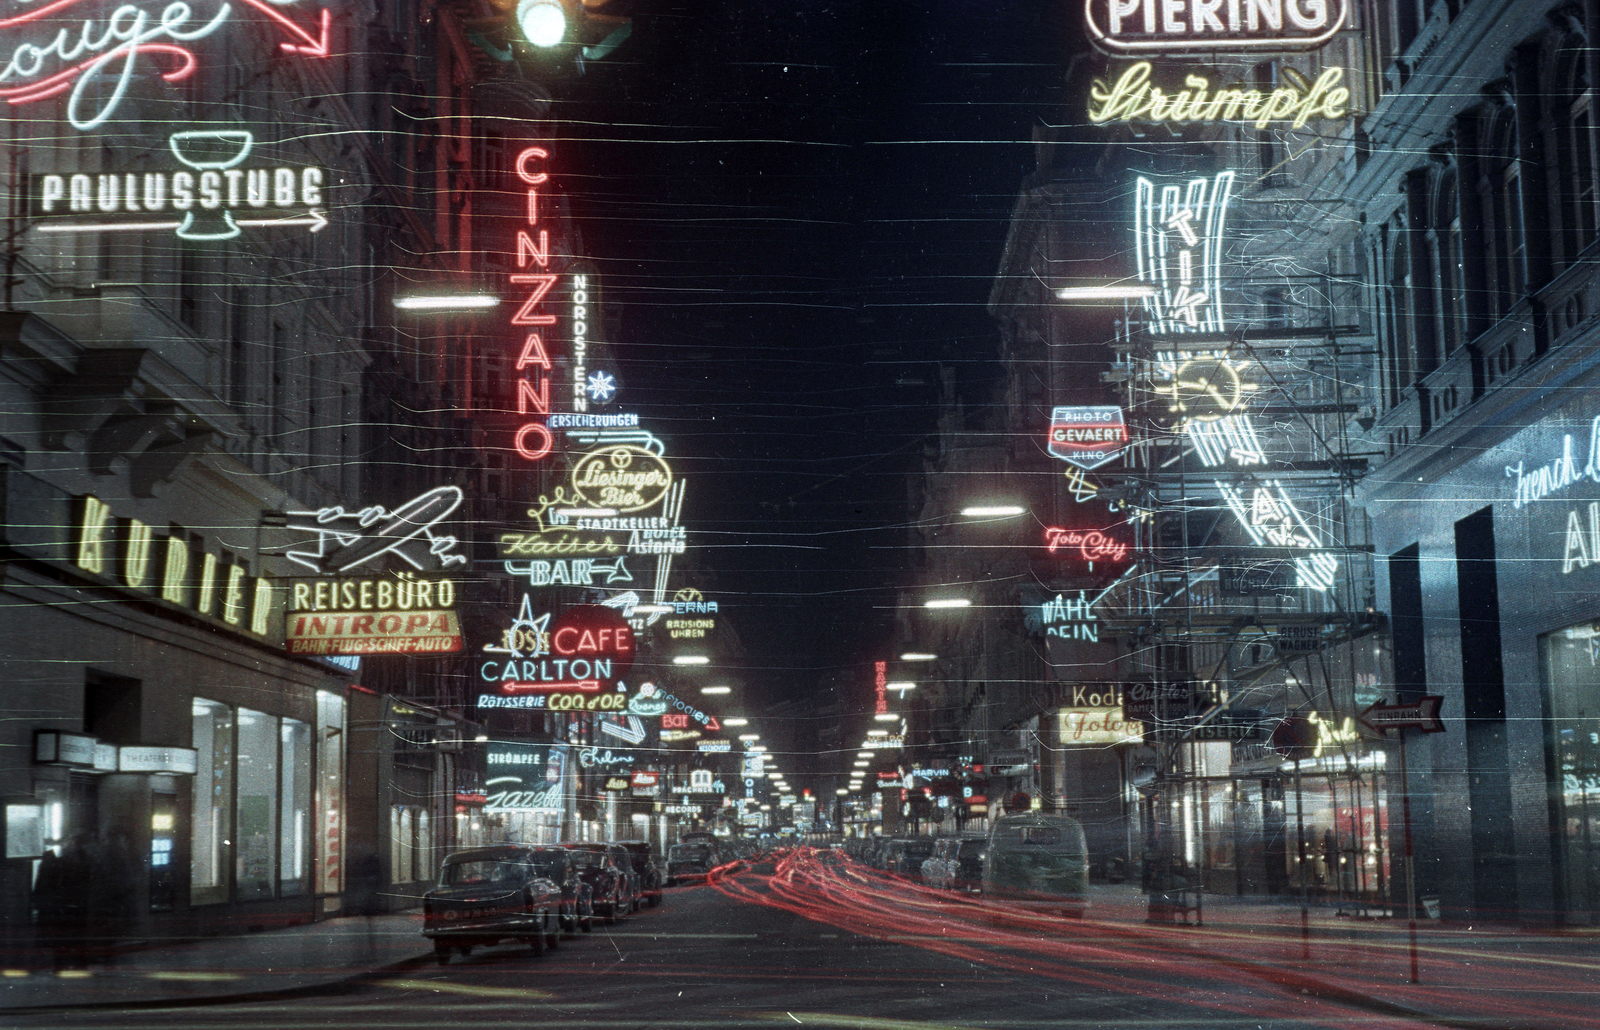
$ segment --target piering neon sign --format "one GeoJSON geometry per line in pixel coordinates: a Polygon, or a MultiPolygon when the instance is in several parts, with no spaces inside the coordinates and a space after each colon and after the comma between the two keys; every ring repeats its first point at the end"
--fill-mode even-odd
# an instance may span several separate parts
{"type": "Polygon", "coordinates": [[[548,270],[550,262],[549,231],[541,226],[540,187],[549,181],[549,173],[536,168],[549,158],[548,151],[540,147],[527,147],[516,157],[513,168],[517,177],[525,186],[524,222],[517,228],[514,240],[517,271],[507,276],[515,306],[509,323],[522,337],[514,366],[517,413],[521,422],[513,432],[512,447],[524,460],[537,461],[552,453],[554,438],[546,423],[533,416],[549,416],[552,364],[541,332],[553,333],[558,316],[543,309],[546,298],[559,278],[548,270]]]}
{"type": "Polygon", "coordinates": [[[1348,20],[1348,0],[1085,0],[1085,22],[1090,37],[1096,46],[1108,52],[1133,54],[1186,53],[1201,51],[1283,51],[1316,49],[1328,43],[1348,20]]]}

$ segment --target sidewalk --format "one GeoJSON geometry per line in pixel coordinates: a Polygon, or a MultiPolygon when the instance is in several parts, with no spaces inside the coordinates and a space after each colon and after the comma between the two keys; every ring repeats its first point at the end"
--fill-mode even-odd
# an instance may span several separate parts
{"type": "Polygon", "coordinates": [[[1297,900],[1204,895],[1199,925],[1146,922],[1147,901],[1137,887],[1096,887],[1092,921],[1115,935],[1142,940],[1170,957],[1173,950],[1197,955],[1267,982],[1379,1014],[1416,1018],[1443,1025],[1476,1028],[1594,1028],[1600,1008],[1600,929],[1466,925],[1419,918],[1415,946],[1418,982],[1411,983],[1411,939],[1405,918],[1359,918],[1342,916],[1331,906],[1311,905],[1303,911],[1297,900]]]}
{"type": "Polygon", "coordinates": [[[47,969],[0,968],[0,1011],[105,1005],[125,1008],[153,1004],[215,1001],[326,987],[385,967],[412,965],[431,958],[431,947],[421,935],[421,911],[371,916],[350,916],[243,936],[218,937],[168,946],[151,946],[125,951],[110,964],[90,964],[87,971],[58,975],[47,969]]]}

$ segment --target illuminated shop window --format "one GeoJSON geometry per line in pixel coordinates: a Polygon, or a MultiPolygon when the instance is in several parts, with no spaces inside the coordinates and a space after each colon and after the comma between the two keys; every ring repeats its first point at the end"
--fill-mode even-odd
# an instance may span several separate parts
{"type": "Polygon", "coordinates": [[[191,905],[227,902],[232,852],[234,746],[234,724],[232,710],[225,705],[197,698],[192,703],[192,746],[197,750],[197,767],[194,785],[194,810],[191,843],[191,905]]]}
{"type": "Polygon", "coordinates": [[[281,896],[302,895],[309,889],[310,823],[312,781],[311,770],[311,727],[302,721],[286,718],[281,721],[280,735],[281,743],[279,808],[279,845],[278,864],[279,892],[281,896]]]}
{"type": "Polygon", "coordinates": [[[235,879],[237,900],[263,900],[275,895],[275,873],[279,733],[277,718],[241,707],[237,714],[237,737],[236,814],[235,879]]]}
{"type": "Polygon", "coordinates": [[[1547,766],[1557,779],[1556,789],[1551,791],[1552,823],[1556,830],[1557,883],[1561,906],[1570,921],[1593,921],[1600,912],[1600,835],[1594,831],[1600,824],[1600,622],[1585,622],[1541,637],[1541,650],[1550,719],[1546,740],[1551,753],[1547,766]]]}
{"type": "Polygon", "coordinates": [[[343,890],[344,800],[344,744],[345,702],[342,696],[319,690],[317,697],[317,773],[314,803],[315,821],[315,890],[322,894],[337,894],[343,890]]]}

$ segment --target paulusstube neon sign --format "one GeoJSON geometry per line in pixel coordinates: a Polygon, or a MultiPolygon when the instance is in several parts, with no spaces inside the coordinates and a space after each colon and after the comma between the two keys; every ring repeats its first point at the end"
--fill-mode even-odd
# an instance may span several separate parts
{"type": "Polygon", "coordinates": [[[1098,48],[1111,53],[1146,55],[1158,53],[1175,54],[1209,51],[1303,51],[1317,49],[1328,43],[1349,20],[1348,0],[1085,0],[1085,21],[1089,36],[1098,48]]]}
{"type": "Polygon", "coordinates": [[[1113,83],[1098,79],[1092,84],[1088,119],[1093,123],[1148,123],[1191,124],[1223,121],[1248,123],[1261,130],[1279,122],[1297,129],[1314,120],[1340,120],[1349,116],[1350,89],[1342,85],[1345,71],[1339,67],[1325,68],[1313,82],[1292,68],[1281,70],[1282,85],[1268,91],[1236,83],[1213,90],[1210,78],[1193,74],[1185,75],[1183,90],[1167,91],[1152,82],[1153,66],[1146,60],[1129,65],[1113,83]]]}
{"type": "MultiPolygon", "coordinates": [[[[158,76],[169,84],[189,79],[200,65],[193,45],[216,34],[233,18],[233,3],[217,3],[208,14],[181,0],[160,4],[108,3],[103,0],[10,0],[0,20],[0,97],[13,107],[67,94],[66,116],[73,127],[81,131],[93,130],[112,118],[137,76],[158,76]]],[[[282,11],[299,0],[238,0],[266,17],[288,39],[279,45],[284,51],[314,58],[329,56],[329,9],[321,8],[312,27],[306,27],[282,11]]],[[[198,6],[209,9],[214,5],[202,1],[198,6]]]]}

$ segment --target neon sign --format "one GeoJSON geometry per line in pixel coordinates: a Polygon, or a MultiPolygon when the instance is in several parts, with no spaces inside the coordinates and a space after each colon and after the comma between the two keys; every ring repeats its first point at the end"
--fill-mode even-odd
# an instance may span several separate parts
{"type": "MultiPolygon", "coordinates": [[[[231,19],[233,7],[223,2],[207,20],[197,17],[189,2],[173,0],[157,11],[134,3],[123,3],[107,11],[102,3],[100,19],[83,18],[75,31],[62,24],[59,12],[90,6],[91,0],[53,0],[0,20],[0,32],[6,33],[0,48],[10,53],[0,72],[0,97],[13,107],[69,93],[66,114],[73,127],[85,132],[110,120],[126,96],[135,76],[145,71],[144,59],[160,58],[149,70],[168,83],[182,82],[192,76],[200,64],[191,45],[214,34],[231,19]]],[[[329,55],[330,11],[321,9],[318,28],[307,29],[279,10],[297,0],[241,0],[265,16],[291,41],[279,43],[282,50],[318,59],[329,55]]]]}
{"type": "Polygon", "coordinates": [[[1120,541],[1101,530],[1084,530],[1047,527],[1044,533],[1048,553],[1075,551],[1082,560],[1092,563],[1096,561],[1122,562],[1127,560],[1129,545],[1124,541],[1120,541]]]}
{"type": "Polygon", "coordinates": [[[1152,65],[1144,61],[1128,66],[1113,84],[1097,78],[1091,86],[1088,119],[1095,124],[1140,122],[1182,124],[1233,121],[1250,123],[1262,130],[1277,122],[1287,122],[1296,130],[1312,120],[1338,120],[1348,117],[1350,90],[1342,85],[1345,70],[1337,66],[1324,69],[1313,83],[1290,67],[1282,70],[1284,85],[1265,91],[1240,84],[1225,86],[1213,92],[1209,77],[1186,74],[1182,91],[1168,92],[1151,83],[1152,65]]]}
{"type": "Polygon", "coordinates": [[[571,326],[571,349],[570,353],[572,409],[577,413],[587,412],[590,398],[600,402],[608,401],[614,393],[614,383],[609,376],[600,372],[595,378],[601,382],[591,384],[587,369],[587,362],[590,331],[591,291],[598,276],[587,266],[570,269],[569,321],[571,326]]]}
{"type": "Polygon", "coordinates": [[[1221,280],[1222,243],[1235,175],[1230,171],[1217,174],[1213,179],[1196,178],[1185,184],[1158,185],[1143,176],[1136,180],[1135,239],[1138,279],[1157,288],[1153,295],[1140,300],[1151,322],[1150,331],[1157,334],[1219,333],[1225,330],[1220,286],[1221,280]]]}
{"type": "Polygon", "coordinates": [[[314,233],[329,224],[322,207],[324,171],[317,167],[244,167],[255,142],[252,133],[242,130],[189,130],[169,136],[169,149],[180,164],[192,170],[131,173],[52,173],[32,175],[30,197],[36,232],[49,233],[173,231],[178,237],[191,240],[224,240],[240,236],[243,227],[307,227],[314,233]],[[243,217],[253,210],[265,212],[261,217],[243,217]],[[175,219],[151,218],[166,213],[177,215],[175,219]],[[276,209],[276,217],[266,217],[266,209],[276,209]]]}
{"type": "Polygon", "coordinates": [[[517,415],[524,420],[513,432],[512,449],[525,460],[537,461],[551,454],[555,441],[546,423],[531,417],[550,415],[550,379],[553,366],[541,332],[553,332],[558,317],[541,309],[559,276],[548,271],[550,259],[549,231],[541,226],[540,187],[549,181],[549,172],[533,170],[532,164],[548,160],[549,152],[542,147],[527,147],[519,153],[513,164],[514,173],[525,186],[524,222],[515,230],[514,245],[517,270],[507,275],[511,292],[521,297],[510,319],[510,325],[523,337],[514,363],[517,415]]]}
{"type": "Polygon", "coordinates": [[[619,556],[609,561],[577,558],[548,560],[508,561],[504,563],[507,572],[513,575],[526,576],[531,587],[608,585],[617,582],[629,582],[633,578],[625,564],[626,556],[619,556]]]}
{"type": "Polygon", "coordinates": [[[1211,51],[1289,51],[1317,49],[1329,42],[1348,20],[1348,0],[1085,0],[1085,21],[1092,43],[1106,52],[1139,54],[1211,51]]]}
{"type": "Polygon", "coordinates": [[[887,699],[887,663],[883,661],[874,662],[875,714],[888,714],[887,699]]]}
{"type": "Polygon", "coordinates": [[[1086,592],[1080,590],[1075,599],[1059,593],[1053,600],[1043,602],[1041,606],[1041,620],[1046,636],[1094,642],[1099,641],[1100,623],[1086,592]]]}
{"type": "Polygon", "coordinates": [[[336,655],[446,653],[459,651],[462,647],[461,630],[453,608],[457,585],[450,579],[429,580],[403,574],[390,578],[291,581],[286,607],[286,647],[290,654],[336,655]]]}
{"type": "Polygon", "coordinates": [[[1114,406],[1077,407],[1058,406],[1053,408],[1047,448],[1051,455],[1084,470],[1094,470],[1119,456],[1128,442],[1128,433],[1121,408],[1114,406]]]}
{"type": "Polygon", "coordinates": [[[572,486],[579,499],[593,507],[611,509],[620,514],[642,511],[662,502],[672,484],[672,469],[660,457],[645,449],[630,445],[613,445],[586,454],[579,461],[572,474],[572,486]]]}
{"type": "Polygon", "coordinates": [[[346,572],[392,553],[418,570],[428,571],[431,565],[443,570],[468,561],[465,555],[454,553],[459,541],[456,537],[434,533],[434,528],[460,506],[465,496],[457,486],[430,489],[391,511],[378,504],[349,512],[341,506],[287,512],[288,529],[316,533],[316,551],[289,550],[284,557],[319,572],[346,572]]]}
{"type": "MultiPolygon", "coordinates": [[[[1320,537],[1288,496],[1280,482],[1268,480],[1254,487],[1248,500],[1240,489],[1220,481],[1215,484],[1245,530],[1256,545],[1308,550],[1322,547],[1320,537]]],[[[1325,592],[1333,586],[1338,567],[1337,559],[1331,554],[1319,552],[1293,556],[1299,586],[1325,592]]]]}
{"type": "Polygon", "coordinates": [[[1090,744],[1111,745],[1143,742],[1144,724],[1126,720],[1122,708],[1117,707],[1101,708],[1065,708],[1058,711],[1059,741],[1063,744],[1090,744]]]}

